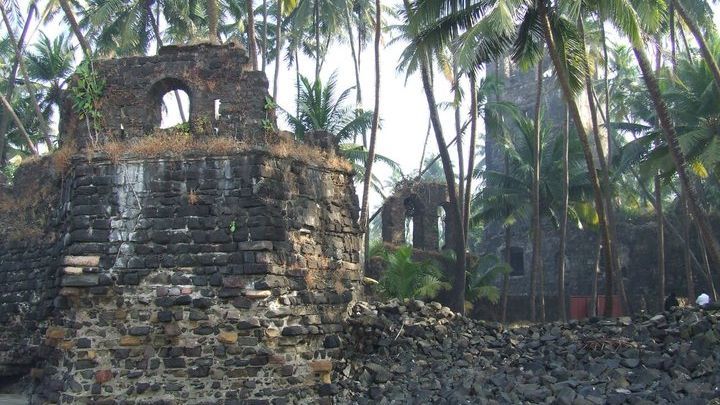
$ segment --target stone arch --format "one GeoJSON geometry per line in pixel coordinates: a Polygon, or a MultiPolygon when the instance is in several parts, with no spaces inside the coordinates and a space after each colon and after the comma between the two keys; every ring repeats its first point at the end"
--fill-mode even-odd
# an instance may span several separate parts
{"type": "Polygon", "coordinates": [[[425,213],[425,208],[423,203],[419,197],[415,194],[407,195],[403,200],[403,205],[405,209],[405,218],[412,218],[412,240],[407,242],[412,244],[413,246],[424,247],[425,223],[424,225],[423,216],[425,213]]]}
{"type": "Polygon", "coordinates": [[[155,82],[150,88],[148,95],[148,112],[149,116],[145,123],[150,124],[151,128],[146,128],[146,132],[160,127],[162,116],[162,102],[164,95],[175,90],[183,91],[188,94],[189,104],[187,120],[189,122],[193,114],[194,105],[193,94],[189,86],[182,80],[172,77],[165,77],[155,82]]]}

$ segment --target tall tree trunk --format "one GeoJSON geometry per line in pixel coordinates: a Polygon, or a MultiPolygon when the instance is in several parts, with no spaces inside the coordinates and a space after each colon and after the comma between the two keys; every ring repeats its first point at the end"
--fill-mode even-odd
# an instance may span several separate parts
{"type": "Polygon", "coordinates": [[[368,218],[370,182],[371,182],[373,162],[375,158],[375,147],[379,121],[380,93],[381,78],[380,71],[380,42],[381,38],[380,15],[380,0],[375,0],[376,8],[376,17],[374,46],[375,68],[375,85],[374,108],[368,153],[363,184],[363,192],[360,221],[364,234],[364,243],[366,259],[369,249],[369,223],[368,218]]]}
{"type": "Polygon", "coordinates": [[[219,15],[218,0],[207,0],[208,24],[208,38],[212,43],[216,43],[218,38],[218,31],[219,15]]]}
{"type": "Polygon", "coordinates": [[[667,106],[661,95],[660,89],[651,68],[644,50],[634,46],[633,50],[643,75],[644,80],[655,109],[673,161],[679,178],[683,194],[686,195],[691,214],[696,219],[700,232],[712,259],[715,263],[720,264],[720,247],[714,236],[706,214],[698,202],[696,190],[687,173],[687,162],[679,144],[675,128],[671,120],[667,106]]]}
{"type": "Polygon", "coordinates": [[[86,58],[90,58],[92,54],[90,46],[86,39],[82,33],[72,10],[67,0],[59,0],[60,5],[70,25],[72,30],[78,41],[81,47],[86,58]]]}
{"type": "Polygon", "coordinates": [[[596,246],[595,263],[594,261],[593,272],[592,284],[591,293],[591,301],[589,311],[589,315],[593,317],[598,316],[598,289],[600,270],[600,265],[602,250],[602,239],[599,234],[598,237],[596,246]]]}
{"type": "Polygon", "coordinates": [[[690,214],[685,196],[682,194],[680,200],[683,206],[683,213],[685,220],[683,225],[684,237],[684,266],[688,299],[691,300],[695,297],[695,291],[692,270],[691,255],[690,234],[692,223],[693,222],[690,214]]]}
{"type": "Polygon", "coordinates": [[[361,83],[360,79],[358,58],[356,52],[354,41],[354,33],[352,29],[352,23],[351,16],[349,8],[351,4],[348,2],[345,7],[344,11],[345,13],[346,25],[352,58],[356,84],[356,107],[359,108],[362,106],[362,98],[361,83]]]}
{"type": "Polygon", "coordinates": [[[701,235],[699,233],[699,228],[698,231],[698,239],[703,259],[703,266],[699,269],[701,269],[701,274],[705,274],[707,281],[712,293],[713,301],[716,303],[719,297],[713,280],[708,256],[706,247],[701,235]]]}
{"type": "Polygon", "coordinates": [[[321,66],[320,57],[320,42],[319,19],[319,0],[313,0],[313,19],[315,42],[315,82],[317,83],[319,80],[321,66]]]}
{"type": "Polygon", "coordinates": [[[718,91],[720,91],[720,68],[719,68],[715,58],[710,51],[706,42],[704,36],[696,22],[689,16],[679,0],[672,0],[672,4],[695,38],[703,58],[711,72],[718,91]]]}
{"type": "Polygon", "coordinates": [[[28,147],[32,154],[38,156],[39,154],[37,149],[35,145],[31,139],[24,126],[18,117],[11,105],[5,97],[0,93],[0,99],[6,111],[11,117],[15,123],[18,129],[25,139],[28,147]]]}
{"type": "Polygon", "coordinates": [[[248,51],[252,68],[254,70],[258,70],[257,49],[255,34],[255,30],[253,0],[246,0],[247,21],[246,34],[248,38],[248,51]]]}
{"type": "Polygon", "coordinates": [[[664,304],[666,288],[665,255],[664,230],[662,201],[661,180],[659,175],[654,175],[654,187],[656,206],[657,232],[657,237],[658,249],[657,253],[658,269],[658,307],[661,311],[664,307],[664,304]]]}
{"type": "MultiPolygon", "coordinates": [[[[598,115],[599,106],[595,104],[595,95],[588,63],[587,63],[585,73],[585,86],[590,112],[592,127],[592,131],[597,158],[600,165],[602,178],[603,198],[606,214],[607,224],[611,240],[616,241],[615,225],[614,220],[612,198],[612,191],[609,172],[610,161],[603,150],[598,115]]],[[[612,255],[612,263],[607,267],[606,272],[613,272],[614,277],[612,279],[617,281],[619,289],[623,298],[622,302],[627,307],[628,301],[625,295],[620,263],[617,250],[613,248],[612,255]]],[[[585,43],[584,25],[583,23],[582,16],[578,16],[578,28],[583,40],[583,48],[585,43]]],[[[609,151],[609,116],[604,118],[608,131],[606,133],[608,137],[608,149],[609,151]]],[[[606,287],[606,292],[612,291],[612,287],[606,287]]],[[[611,296],[607,299],[612,301],[611,296]]],[[[610,316],[612,312],[607,314],[610,316]]]]}
{"type": "MultiPolygon", "coordinates": [[[[0,120],[0,168],[5,167],[6,163],[6,142],[7,144],[6,134],[11,117],[10,114],[3,114],[0,120]]],[[[19,67],[20,59],[16,57],[13,63],[9,78],[8,79],[8,85],[5,98],[8,100],[12,100],[15,86],[15,81],[19,67]]],[[[31,18],[31,14],[35,8],[31,7],[29,11],[20,37],[18,43],[18,48],[21,54],[24,53],[25,45],[25,40],[30,26],[31,18]]]]}
{"type": "MultiPolygon", "coordinates": [[[[507,323],[507,308],[509,292],[509,272],[505,272],[503,276],[503,281],[502,286],[503,290],[502,295],[502,312],[501,319],[502,323],[507,323]]],[[[511,230],[510,225],[504,225],[504,235],[505,245],[504,258],[505,262],[509,267],[511,264],[511,230]]],[[[507,174],[507,164],[505,171],[507,174]]]]}
{"type": "Polygon", "coordinates": [[[531,290],[531,321],[535,322],[537,319],[537,286],[541,271],[541,237],[540,214],[540,189],[539,185],[540,181],[541,140],[540,115],[542,96],[543,78],[542,74],[543,70],[542,58],[537,66],[536,89],[536,94],[534,112],[534,129],[533,162],[532,195],[531,194],[532,205],[532,249],[531,290]]]}
{"type": "MultiPolygon", "coordinates": [[[[543,27],[546,44],[553,63],[565,99],[575,123],[576,130],[581,143],[588,170],[588,176],[594,192],[594,200],[599,222],[599,226],[603,244],[606,263],[610,263],[606,267],[606,293],[608,297],[612,297],[612,277],[613,249],[604,206],[603,195],[597,175],[589,142],[573,93],[570,88],[565,66],[559,55],[547,11],[545,3],[539,1],[538,13],[543,27]]],[[[607,299],[605,308],[607,314],[612,314],[612,299],[607,299]]]]}
{"type": "Polygon", "coordinates": [[[274,75],[273,82],[273,99],[277,103],[278,91],[278,84],[281,56],[283,45],[283,40],[281,27],[283,19],[283,0],[277,0],[276,25],[275,31],[276,39],[276,45],[277,53],[275,63],[274,75]]]}
{"type": "Polygon", "coordinates": [[[568,219],[569,193],[569,115],[567,107],[566,110],[563,132],[563,169],[562,180],[563,184],[562,199],[562,210],[560,224],[560,232],[558,274],[558,299],[560,319],[564,322],[567,321],[567,312],[565,296],[566,248],[567,227],[568,219]]]}
{"type": "MultiPolygon", "coordinates": [[[[22,58],[22,48],[16,40],[13,30],[4,6],[0,3],[0,9],[6,28],[8,32],[8,36],[15,53],[15,57],[24,80],[25,87],[31,99],[32,106],[42,132],[43,138],[49,150],[53,151],[53,143],[50,137],[50,128],[46,120],[43,115],[40,107],[35,89],[29,77],[22,58]]],[[[30,7],[27,18],[28,21],[32,19],[35,7],[30,7]]]]}
{"type": "Polygon", "coordinates": [[[463,215],[463,225],[465,237],[465,245],[468,241],[470,212],[472,189],[472,182],[475,160],[475,154],[477,135],[477,116],[478,104],[477,97],[476,80],[474,72],[470,72],[469,79],[471,92],[470,115],[470,134],[469,151],[467,169],[467,175],[464,198],[463,215]]]}
{"type": "Polygon", "coordinates": [[[267,0],[262,0],[263,27],[262,53],[262,70],[264,73],[266,68],[267,62],[267,42],[268,30],[267,21],[268,13],[267,4],[267,0]]]}
{"type": "Polygon", "coordinates": [[[675,19],[675,11],[674,2],[671,2],[668,7],[669,23],[669,30],[671,46],[671,59],[672,71],[674,77],[677,73],[677,61],[676,50],[675,19]]]}
{"type": "MultiPolygon", "coordinates": [[[[463,227],[461,218],[462,214],[456,191],[456,182],[448,147],[445,141],[439,117],[437,106],[430,79],[428,64],[425,56],[420,58],[419,64],[422,82],[427,101],[444,173],[446,184],[448,188],[449,208],[448,214],[451,226],[446,235],[452,239],[452,244],[455,255],[455,268],[452,274],[453,278],[452,287],[450,292],[451,300],[450,305],[451,309],[464,315],[465,289],[465,263],[466,259],[463,227]]],[[[404,0],[405,10],[410,16],[412,12],[409,0],[404,0]]]]}

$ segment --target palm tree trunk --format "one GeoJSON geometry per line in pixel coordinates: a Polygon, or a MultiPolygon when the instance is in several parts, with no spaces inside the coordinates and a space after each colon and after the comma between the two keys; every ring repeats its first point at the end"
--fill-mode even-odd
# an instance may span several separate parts
{"type": "Polygon", "coordinates": [[[657,254],[658,268],[658,308],[663,309],[665,297],[666,287],[665,280],[666,276],[665,271],[665,253],[664,232],[663,213],[662,202],[661,181],[659,175],[654,175],[654,181],[655,201],[657,202],[656,209],[658,248],[657,254]]]}
{"type": "Polygon", "coordinates": [[[380,93],[381,78],[380,71],[380,49],[381,31],[379,14],[381,9],[380,6],[380,0],[375,0],[376,6],[375,36],[374,43],[375,69],[375,84],[374,107],[367,160],[366,165],[363,184],[363,195],[362,200],[360,222],[364,235],[364,241],[366,258],[369,251],[369,223],[368,218],[370,182],[371,182],[373,162],[375,158],[375,147],[379,121],[380,93]]]}
{"type": "Polygon", "coordinates": [[[589,315],[593,317],[598,316],[598,310],[597,306],[598,302],[598,289],[600,270],[600,265],[602,250],[602,238],[598,235],[596,247],[595,262],[593,268],[593,274],[591,294],[591,301],[589,311],[589,315]]]}
{"type": "Polygon", "coordinates": [[[319,20],[319,0],[314,0],[313,5],[313,19],[315,42],[315,80],[316,84],[319,80],[320,72],[320,43],[319,20]]]}
{"type": "Polygon", "coordinates": [[[353,62],[356,84],[356,106],[359,107],[362,105],[362,99],[361,84],[359,72],[359,65],[354,42],[354,33],[352,29],[352,22],[350,16],[350,5],[349,1],[346,5],[344,12],[345,12],[346,25],[353,62]]]}
{"type": "MultiPolygon", "coordinates": [[[[38,119],[44,140],[49,150],[53,151],[53,143],[50,137],[50,128],[42,113],[41,109],[38,102],[38,98],[33,85],[26,70],[22,57],[22,51],[24,48],[17,42],[4,6],[0,2],[0,9],[8,34],[9,39],[15,52],[15,57],[24,80],[24,84],[31,99],[34,112],[37,119],[38,119]]],[[[26,21],[28,21],[32,19],[35,7],[30,7],[26,21]]]]}
{"type": "Polygon", "coordinates": [[[261,54],[262,58],[262,71],[265,72],[267,61],[267,38],[268,30],[267,21],[268,13],[267,4],[267,0],[262,0],[263,27],[263,31],[262,52],[261,54]]]}
{"type": "Polygon", "coordinates": [[[706,247],[704,242],[700,234],[698,228],[699,243],[703,259],[703,265],[705,266],[700,267],[701,271],[701,274],[705,274],[707,281],[712,293],[713,301],[717,302],[718,298],[718,294],[712,277],[709,260],[706,247]]]}
{"type": "Polygon", "coordinates": [[[692,219],[689,212],[687,202],[685,196],[681,195],[681,200],[683,207],[683,212],[685,219],[683,226],[684,236],[684,266],[686,282],[687,294],[688,298],[691,299],[695,297],[695,291],[692,270],[691,255],[690,234],[692,223],[692,219]]]}
{"type": "MultiPolygon", "coordinates": [[[[421,56],[419,64],[422,82],[428,105],[440,157],[443,165],[443,169],[448,190],[449,210],[447,214],[450,218],[452,227],[447,231],[448,237],[452,237],[452,244],[455,255],[455,266],[450,294],[451,299],[450,308],[458,313],[465,314],[465,265],[466,259],[465,240],[461,217],[461,211],[456,189],[456,182],[448,147],[445,141],[440,121],[436,102],[431,83],[427,60],[421,56]]],[[[408,0],[403,0],[407,14],[411,14],[411,7],[408,0]]]]}
{"type": "Polygon", "coordinates": [[[254,13],[253,0],[246,0],[247,21],[246,34],[248,38],[248,51],[250,58],[251,65],[254,71],[258,69],[257,52],[257,47],[255,35],[254,20],[254,13]]]}
{"type": "Polygon", "coordinates": [[[281,27],[283,18],[283,0],[277,0],[276,27],[275,31],[276,37],[276,44],[277,52],[275,64],[273,83],[273,98],[277,103],[279,73],[283,40],[281,27]]]}
{"type": "MultiPolygon", "coordinates": [[[[0,168],[4,167],[6,163],[5,159],[6,151],[5,149],[7,140],[5,136],[9,124],[10,118],[9,114],[3,114],[0,120],[0,168]]],[[[7,79],[8,85],[5,96],[7,100],[11,100],[14,93],[15,81],[19,67],[20,59],[16,57],[13,63],[9,78],[7,79]]],[[[21,35],[18,42],[18,48],[22,54],[25,48],[25,41],[30,25],[31,19],[29,14],[33,12],[34,8],[32,6],[28,13],[28,17],[25,22],[21,35]]]]}
{"type": "Polygon", "coordinates": [[[720,69],[714,57],[710,51],[702,33],[696,22],[691,18],[689,16],[679,0],[672,0],[672,4],[695,38],[700,50],[702,56],[712,74],[716,87],[720,92],[720,69]]]}
{"type": "Polygon", "coordinates": [[[675,27],[676,26],[675,19],[675,9],[674,2],[671,2],[668,7],[669,23],[669,29],[671,48],[671,58],[672,72],[675,77],[677,70],[676,42],[675,27]]]}
{"type": "MultiPolygon", "coordinates": [[[[503,282],[502,289],[503,287],[502,300],[502,314],[501,319],[502,323],[506,323],[507,319],[507,308],[509,292],[509,272],[505,272],[503,276],[503,282]]],[[[511,229],[509,225],[505,225],[504,230],[505,250],[504,259],[507,265],[510,266],[511,260],[511,229]]],[[[507,175],[507,160],[505,171],[507,175]]]]}
{"type": "Polygon", "coordinates": [[[207,0],[208,26],[208,39],[213,43],[217,43],[218,33],[219,12],[218,5],[218,0],[207,0]]]}
{"type": "Polygon", "coordinates": [[[463,215],[463,225],[465,237],[465,243],[468,244],[469,225],[471,198],[472,182],[475,160],[475,154],[477,135],[477,114],[478,104],[477,97],[476,80],[474,72],[470,72],[469,77],[471,93],[470,114],[470,138],[466,182],[464,198],[463,215]]]}
{"type": "Polygon", "coordinates": [[[698,202],[697,195],[694,185],[690,180],[686,169],[687,163],[680,147],[674,125],[672,124],[667,106],[662,98],[659,86],[651,68],[644,50],[634,46],[633,50],[643,75],[645,83],[654,106],[674,163],[681,184],[682,192],[686,196],[691,214],[696,219],[700,232],[712,259],[716,263],[720,264],[720,247],[714,236],[706,214],[698,202]]]}
{"type": "Polygon", "coordinates": [[[541,237],[540,214],[540,198],[539,183],[541,174],[540,171],[541,142],[540,115],[542,95],[543,79],[543,64],[541,59],[538,63],[537,69],[536,94],[534,112],[534,130],[533,163],[532,196],[531,195],[532,204],[532,264],[530,284],[531,292],[531,321],[535,322],[537,319],[537,282],[540,277],[541,267],[541,237]]]}
{"type": "Polygon", "coordinates": [[[78,41],[81,47],[86,58],[90,58],[92,54],[90,46],[86,39],[82,33],[72,10],[67,0],[59,0],[60,5],[70,25],[72,30],[78,41]]]}
{"type": "Polygon", "coordinates": [[[569,107],[582,147],[588,170],[588,176],[594,192],[594,201],[599,220],[599,224],[606,263],[606,295],[610,298],[606,300],[605,313],[612,314],[612,282],[613,252],[608,224],[606,219],[603,197],[587,135],[583,126],[581,116],[570,87],[564,63],[560,58],[554,38],[550,22],[544,2],[539,2],[538,10],[545,35],[545,39],[565,100],[569,107]]]}
{"type": "MultiPolygon", "coordinates": [[[[588,64],[585,71],[585,85],[590,112],[593,136],[597,158],[601,168],[604,203],[606,212],[607,226],[608,226],[611,240],[616,240],[615,228],[609,168],[611,162],[608,157],[606,161],[606,154],[602,147],[603,143],[600,134],[598,114],[599,107],[595,103],[595,95],[588,64]]],[[[613,271],[614,275],[613,279],[617,281],[618,285],[618,289],[623,297],[622,302],[628,308],[628,302],[625,292],[619,259],[616,249],[613,249],[613,261],[608,271],[613,271]]],[[[582,16],[578,16],[578,28],[583,41],[583,47],[585,42],[584,26],[582,16]]],[[[609,115],[605,120],[608,139],[607,143],[609,152],[609,115]]],[[[606,112],[610,112],[608,108],[606,112]]]]}
{"type": "Polygon", "coordinates": [[[33,155],[39,156],[38,150],[35,145],[31,139],[24,126],[18,117],[11,105],[5,97],[0,93],[0,100],[8,114],[9,114],[15,123],[18,129],[25,139],[29,149],[33,155]]]}
{"type": "Polygon", "coordinates": [[[558,266],[558,298],[560,319],[564,322],[567,321],[567,311],[565,297],[565,274],[566,268],[565,264],[567,228],[568,218],[569,191],[569,114],[567,107],[563,131],[563,170],[562,179],[563,183],[562,200],[562,211],[560,223],[559,261],[558,266]]]}

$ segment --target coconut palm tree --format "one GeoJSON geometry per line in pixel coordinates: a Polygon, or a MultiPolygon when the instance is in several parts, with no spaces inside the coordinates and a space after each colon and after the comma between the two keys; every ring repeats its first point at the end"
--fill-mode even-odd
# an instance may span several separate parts
{"type": "Polygon", "coordinates": [[[42,32],[40,38],[33,46],[33,52],[28,54],[28,70],[29,74],[33,80],[43,83],[41,106],[45,115],[49,115],[51,107],[60,105],[62,101],[62,97],[64,81],[72,72],[74,57],[73,51],[70,44],[69,36],[61,33],[52,41],[42,32]]]}
{"type": "MultiPolygon", "coordinates": [[[[586,62],[582,49],[582,41],[574,22],[563,15],[556,5],[545,0],[493,0],[471,3],[453,13],[448,13],[449,8],[447,2],[422,0],[417,8],[422,11],[420,22],[425,24],[419,37],[437,43],[446,43],[451,40],[454,27],[464,30],[458,50],[458,60],[470,63],[497,58],[509,49],[513,48],[513,58],[525,65],[532,65],[539,61],[545,46],[552,62],[555,74],[568,107],[584,152],[589,180],[594,189],[595,209],[598,215],[607,266],[606,270],[607,296],[612,295],[613,259],[613,244],[607,220],[604,195],[597,174],[590,144],[575,97],[582,87],[586,62]]],[[[607,300],[606,314],[611,312],[612,300],[607,300]]]]}

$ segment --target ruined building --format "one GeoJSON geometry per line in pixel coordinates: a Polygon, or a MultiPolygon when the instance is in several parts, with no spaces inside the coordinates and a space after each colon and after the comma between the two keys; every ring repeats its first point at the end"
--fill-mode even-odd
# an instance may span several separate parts
{"type": "MultiPolygon", "coordinates": [[[[649,311],[659,310],[655,282],[658,278],[656,225],[653,217],[624,218],[617,212],[616,246],[631,310],[635,312],[645,309],[649,311]]],[[[588,313],[588,298],[592,293],[598,257],[598,236],[596,231],[588,229],[578,229],[571,221],[568,226],[566,258],[566,299],[571,317],[585,317],[588,313]]],[[[508,314],[509,320],[530,318],[530,304],[529,300],[532,263],[532,245],[529,220],[519,221],[511,227],[510,262],[513,270],[510,274],[508,314]]],[[[536,71],[523,71],[508,64],[490,67],[490,71],[498,72],[504,84],[500,100],[512,102],[532,118],[537,87],[536,71]]],[[[542,264],[544,271],[545,300],[549,319],[558,319],[557,306],[559,252],[559,228],[544,218],[542,234],[542,264]]],[[[683,249],[681,241],[666,228],[666,262],[668,291],[672,288],[680,295],[685,295],[683,249]]],[[[545,116],[553,128],[555,136],[561,136],[566,113],[561,92],[555,78],[546,73],[542,100],[545,116]]],[[[498,223],[486,224],[480,246],[481,251],[505,257],[505,229],[498,223]]],[[[485,139],[486,169],[501,172],[505,169],[502,149],[495,138],[489,134],[485,139]]],[[[577,99],[589,136],[591,129],[587,99],[584,93],[577,99]]],[[[704,273],[695,271],[695,280],[698,290],[709,291],[704,273]]],[[[500,313],[497,308],[489,306],[478,310],[480,316],[493,317],[500,313]]],[[[604,270],[601,263],[597,290],[601,296],[604,292],[604,270]]],[[[547,59],[543,64],[550,70],[550,63],[547,59]]],[[[606,141],[605,135],[601,133],[604,146],[606,141]]],[[[617,296],[614,301],[619,304],[620,300],[617,296]]]]}
{"type": "MultiPolygon", "coordinates": [[[[141,138],[158,127],[162,94],[178,88],[189,93],[192,136],[227,136],[247,142],[247,150],[209,156],[154,158],[83,153],[74,156],[67,170],[59,170],[50,158],[20,167],[15,184],[24,186],[0,192],[0,201],[32,200],[47,213],[36,232],[21,228],[0,240],[0,379],[30,375],[33,380],[32,403],[225,403],[283,403],[314,402],[333,391],[328,375],[340,349],[339,331],[349,303],[356,298],[362,273],[356,199],[349,168],[273,151],[272,142],[291,142],[265,132],[259,123],[273,117],[264,107],[268,83],[263,73],[248,71],[246,51],[232,45],[164,48],[157,56],[98,61],[94,67],[106,84],[97,106],[101,116],[96,140],[141,138]],[[255,147],[261,138],[268,138],[269,146],[255,147]]],[[[63,136],[82,145],[91,139],[81,117],[66,107],[62,117],[63,136]]],[[[19,218],[0,217],[7,224],[19,218]]],[[[286,148],[313,148],[294,144],[286,148]]]]}

